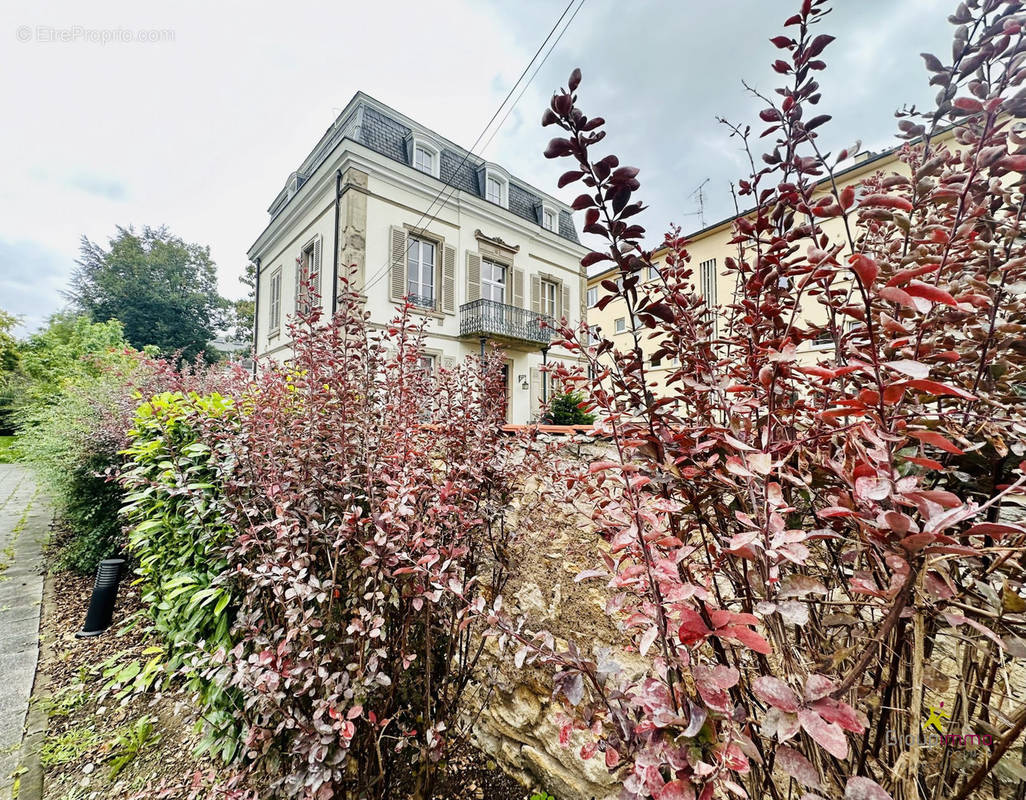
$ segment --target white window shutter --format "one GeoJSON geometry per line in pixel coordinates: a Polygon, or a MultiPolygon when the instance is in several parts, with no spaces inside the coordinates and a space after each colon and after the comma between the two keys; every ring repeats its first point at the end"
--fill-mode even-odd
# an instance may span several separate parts
{"type": "Polygon", "coordinates": [[[533,274],[531,277],[531,311],[537,314],[541,313],[541,279],[539,275],[533,274]]]}
{"type": "Polygon", "coordinates": [[[302,295],[303,271],[303,258],[301,254],[295,261],[295,309],[298,313],[302,306],[302,295]]]}
{"type": "Polygon", "coordinates": [[[392,300],[399,301],[406,295],[406,260],[407,240],[405,228],[392,226],[390,230],[390,295],[392,300]]]}
{"type": "Polygon", "coordinates": [[[453,246],[444,246],[442,277],[442,310],[444,313],[451,314],[455,313],[455,270],[456,250],[453,246]]]}
{"type": "Polygon", "coordinates": [[[479,299],[481,294],[481,263],[480,254],[469,251],[467,253],[467,302],[472,302],[479,299]]]}
{"type": "Polygon", "coordinates": [[[519,308],[524,308],[524,271],[521,269],[513,269],[513,305],[519,308]]]}
{"type": "Polygon", "coordinates": [[[570,314],[570,293],[568,285],[561,282],[560,287],[561,300],[560,304],[559,315],[558,315],[560,319],[569,318],[570,314]]]}

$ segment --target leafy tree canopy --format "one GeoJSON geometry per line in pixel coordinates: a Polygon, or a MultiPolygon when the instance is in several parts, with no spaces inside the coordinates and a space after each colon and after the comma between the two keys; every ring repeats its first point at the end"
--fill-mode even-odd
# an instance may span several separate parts
{"type": "Polygon", "coordinates": [[[96,322],[120,320],[126,341],[138,349],[154,344],[165,355],[180,351],[182,360],[192,360],[199,354],[207,355],[207,344],[214,336],[216,328],[223,324],[228,303],[217,292],[216,267],[210,257],[209,247],[188,243],[168,231],[166,227],[155,228],[145,227],[137,234],[133,228],[119,228],[106,249],[83,236],[78,262],[68,294],[75,306],[96,322]]]}

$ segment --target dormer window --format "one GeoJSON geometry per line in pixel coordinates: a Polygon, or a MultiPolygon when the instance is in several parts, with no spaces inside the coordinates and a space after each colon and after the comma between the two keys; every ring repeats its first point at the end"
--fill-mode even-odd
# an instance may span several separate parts
{"type": "Polygon", "coordinates": [[[410,145],[410,155],[411,165],[417,170],[434,177],[438,178],[440,173],[440,151],[438,147],[428,141],[413,135],[410,145]]]}
{"type": "Polygon", "coordinates": [[[558,233],[559,225],[559,215],[557,209],[547,204],[543,204],[542,209],[542,227],[549,231],[558,233]]]}
{"type": "Polygon", "coordinates": [[[486,186],[486,199],[490,202],[505,206],[505,183],[500,177],[493,175],[488,175],[486,186]]]}

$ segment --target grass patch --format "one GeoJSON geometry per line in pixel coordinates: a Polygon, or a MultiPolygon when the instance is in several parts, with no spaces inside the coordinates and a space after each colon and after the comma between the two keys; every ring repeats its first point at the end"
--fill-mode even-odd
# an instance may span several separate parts
{"type": "Polygon", "coordinates": [[[19,453],[16,446],[17,436],[0,436],[0,463],[13,463],[19,460],[19,453]]]}
{"type": "Polygon", "coordinates": [[[73,727],[57,737],[47,739],[40,750],[40,759],[43,766],[48,767],[74,762],[101,743],[101,736],[90,727],[73,727]]]}

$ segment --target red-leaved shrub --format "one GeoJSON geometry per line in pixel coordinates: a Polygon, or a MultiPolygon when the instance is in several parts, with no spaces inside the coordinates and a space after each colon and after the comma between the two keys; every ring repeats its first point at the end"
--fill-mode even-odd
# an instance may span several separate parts
{"type": "Polygon", "coordinates": [[[584,332],[563,331],[569,346],[588,359],[594,380],[578,376],[611,439],[610,456],[566,477],[605,543],[599,567],[578,577],[606,580],[613,593],[609,608],[652,664],[642,679],[628,682],[615,664],[560,650],[539,633],[530,655],[560,665],[556,686],[574,712],[572,724],[593,734],[580,755],[600,755],[624,780],[624,798],[797,797],[965,799],[979,787],[1003,797],[1021,772],[1015,751],[1026,723],[1023,575],[1026,528],[998,516],[1009,496],[1023,494],[1026,293],[1024,21],[1020,2],[963,2],[951,18],[956,27],[952,58],[924,57],[939,96],[936,110],[900,114],[903,171],[873,176],[859,190],[838,188],[834,172],[850,154],[821,151],[818,74],[831,36],[816,32],[825,11],[823,0],[806,0],[773,42],[783,86],[765,99],[761,129],[731,128],[751,157],[753,174],[739,183],[740,200],[751,208],[735,222],[735,254],[724,263],[737,288],[725,309],[709,309],[696,291],[685,239],[673,232],[659,281],[643,282],[653,260],[642,244],[637,170],[596,152],[604,120],[585,116],[578,105],[579,70],[553,99],[542,123],[564,129],[545,154],[577,161],[559,182],[586,185],[573,207],[585,211],[585,232],[607,240],[584,264],[615,263],[623,282],[607,281],[600,307],[618,297],[626,304],[632,342],[621,350],[608,338],[589,348],[584,332]],[[677,359],[665,393],[654,392],[642,341],[653,337],[662,360],[677,359]],[[799,350],[826,330],[837,340],[833,353],[801,357],[799,350]],[[992,747],[972,748],[948,734],[983,737],[992,747]],[[772,143],[761,159],[748,148],[758,140],[772,143]],[[948,125],[956,131],[950,147],[936,141],[948,125]],[[809,309],[819,306],[827,326],[811,324],[809,309]],[[946,735],[939,745],[926,737],[936,727],[946,735]],[[722,318],[720,337],[709,322],[715,313],[722,318]]]}
{"type": "Polygon", "coordinates": [[[276,791],[303,798],[429,798],[437,766],[459,724],[483,644],[475,620],[494,603],[507,578],[514,531],[505,518],[524,477],[537,469],[538,457],[524,438],[502,434],[504,388],[497,358],[476,359],[430,374],[423,368],[421,332],[410,320],[408,306],[385,331],[370,328],[358,296],[343,290],[338,313],[322,323],[316,311],[292,326],[294,356],[288,363],[267,368],[239,401],[239,428],[216,445],[226,456],[221,480],[234,537],[227,548],[228,576],[240,599],[233,635],[239,643],[208,670],[208,678],[226,683],[245,701],[237,713],[246,733],[245,752],[254,769],[265,768],[276,791]]]}

